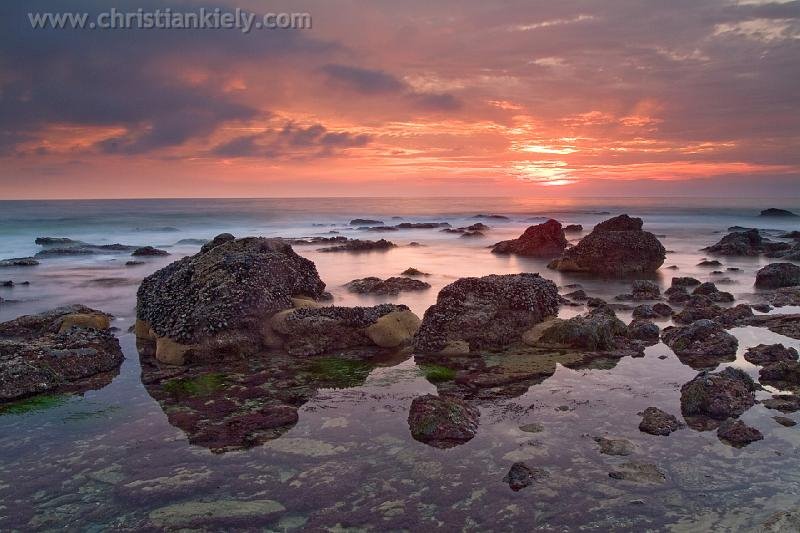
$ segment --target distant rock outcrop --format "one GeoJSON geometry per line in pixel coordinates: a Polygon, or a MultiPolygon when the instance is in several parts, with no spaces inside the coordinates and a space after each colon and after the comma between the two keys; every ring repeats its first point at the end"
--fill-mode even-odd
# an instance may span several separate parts
{"type": "Polygon", "coordinates": [[[561,254],[568,244],[560,223],[551,219],[544,223],[527,228],[520,238],[499,242],[493,246],[492,253],[501,254],[511,254],[534,257],[553,257],[561,254]]]}

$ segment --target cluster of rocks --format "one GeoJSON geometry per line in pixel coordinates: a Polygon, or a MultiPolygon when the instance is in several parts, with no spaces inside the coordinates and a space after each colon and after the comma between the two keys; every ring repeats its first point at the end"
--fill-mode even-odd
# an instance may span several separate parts
{"type": "Polygon", "coordinates": [[[10,401],[41,393],[68,390],[82,391],[109,383],[111,379],[109,373],[117,369],[124,360],[120,345],[110,329],[110,317],[102,312],[83,306],[76,305],[58,308],[38,315],[28,315],[0,324],[0,402],[10,401]]]}
{"type": "Polygon", "coordinates": [[[533,257],[554,257],[562,253],[568,244],[561,224],[555,220],[551,219],[546,222],[527,228],[521,236],[516,239],[499,242],[492,247],[492,253],[499,254],[512,254],[533,257]]]}
{"type": "Polygon", "coordinates": [[[407,277],[391,277],[384,280],[377,277],[367,277],[348,282],[345,286],[350,292],[361,294],[386,295],[396,295],[404,291],[416,291],[427,290],[432,286],[429,283],[407,277]]]}
{"type": "Polygon", "coordinates": [[[339,245],[321,248],[317,251],[329,253],[334,252],[360,252],[381,251],[385,251],[396,247],[397,245],[390,241],[384,239],[380,239],[376,241],[368,240],[351,239],[339,245]]]}
{"type": "MultiPolygon", "coordinates": [[[[93,244],[68,238],[54,237],[37,237],[34,242],[44,248],[34,255],[39,258],[114,253],[125,253],[129,252],[134,256],[163,256],[170,254],[166,251],[150,246],[141,247],[116,243],[112,244],[93,244]]],[[[7,260],[11,263],[7,266],[30,266],[38,263],[35,258],[18,258],[7,260]]]]}
{"type": "Polygon", "coordinates": [[[0,267],[23,267],[34,266],[39,265],[39,261],[32,257],[22,257],[20,258],[11,258],[0,260],[0,267]]]}
{"type": "Polygon", "coordinates": [[[625,301],[638,301],[661,300],[661,293],[659,285],[652,281],[648,280],[636,280],[632,282],[631,293],[619,295],[615,297],[616,300],[625,301]]]}
{"type": "Polygon", "coordinates": [[[618,276],[655,272],[664,262],[667,252],[654,234],[642,230],[643,223],[640,218],[633,218],[626,215],[621,215],[599,224],[575,246],[566,250],[562,256],[552,261],[547,267],[557,270],[568,272],[584,272],[618,276]]]}
{"type": "Polygon", "coordinates": [[[486,233],[483,233],[491,228],[483,223],[478,222],[469,226],[454,228],[445,228],[440,231],[445,233],[460,234],[460,236],[464,238],[477,237],[484,237],[486,233]]]}
{"type": "Polygon", "coordinates": [[[764,254],[774,257],[779,257],[789,253],[793,247],[790,243],[772,241],[762,236],[758,229],[749,229],[744,231],[735,231],[725,236],[718,242],[710,246],[702,249],[711,254],[726,256],[758,256],[764,254]]]}

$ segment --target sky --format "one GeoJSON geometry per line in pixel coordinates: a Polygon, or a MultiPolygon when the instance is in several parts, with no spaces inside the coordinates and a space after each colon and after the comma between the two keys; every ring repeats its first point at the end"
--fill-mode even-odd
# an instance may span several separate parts
{"type": "Polygon", "coordinates": [[[0,198],[296,197],[317,196],[800,196],[800,1],[671,0],[667,2],[615,0],[502,1],[332,0],[279,2],[218,0],[215,4],[191,2],[17,1],[0,2],[0,198]],[[258,29],[246,34],[236,29],[41,30],[31,28],[28,12],[87,12],[94,15],[114,5],[121,11],[170,7],[174,11],[193,11],[201,7],[272,12],[306,12],[312,16],[312,29],[258,29]]]}

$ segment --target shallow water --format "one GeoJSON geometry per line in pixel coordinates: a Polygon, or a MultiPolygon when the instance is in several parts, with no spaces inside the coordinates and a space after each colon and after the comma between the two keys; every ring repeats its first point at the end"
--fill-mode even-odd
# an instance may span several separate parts
{"type": "MultiPolygon", "coordinates": [[[[628,290],[630,280],[605,280],[547,271],[545,261],[490,254],[487,245],[519,235],[524,228],[550,215],[565,223],[583,223],[585,235],[596,222],[623,212],[645,218],[645,229],[657,233],[669,252],[665,266],[679,266],[654,277],[665,289],[673,275],[694,276],[703,281],[729,277],[733,283],[719,286],[744,302],[758,300],[752,285],[755,271],[770,260],[753,258],[722,258],[724,265],[742,270],[716,275],[696,264],[705,256],[699,249],[715,242],[733,225],[795,231],[798,222],[755,217],[765,207],[799,208],[800,200],[764,201],[620,199],[542,201],[527,199],[307,199],[281,200],[184,200],[65,202],[0,202],[0,258],[32,255],[40,249],[33,241],[38,236],[68,237],[98,244],[154,245],[169,250],[171,257],[144,258],[145,265],[126,267],[127,253],[42,260],[36,268],[0,268],[0,280],[15,280],[15,288],[0,288],[0,321],[70,303],[82,303],[113,314],[126,361],[108,386],[79,395],[53,397],[0,413],[0,529],[142,529],[184,525],[182,513],[198,513],[196,502],[217,502],[216,513],[228,502],[251,502],[250,515],[205,520],[214,529],[367,529],[520,530],[541,529],[663,530],[754,529],[777,511],[795,509],[800,501],[799,430],[771,420],[778,413],[756,404],[741,419],[763,432],[765,439],[738,450],[719,441],[714,433],[685,429],[663,438],[640,433],[638,412],[651,405],[679,415],[679,388],[696,374],[661,343],[647,349],[646,356],[587,368],[554,367],[554,374],[513,393],[481,400],[479,433],[470,442],[444,451],[412,440],[406,420],[412,399],[437,390],[410,355],[369,368],[356,380],[335,387],[313,382],[304,389],[297,424],[265,444],[220,454],[190,443],[188,434],[170,423],[166,409],[147,392],[133,335],[126,333],[134,318],[135,291],[144,276],[184,255],[196,252],[199,245],[174,245],[182,238],[209,238],[225,230],[238,235],[313,236],[331,232],[368,239],[384,237],[401,246],[388,252],[326,254],[315,251],[320,246],[295,246],[295,251],[313,260],[339,305],[369,305],[385,301],[403,302],[421,316],[441,287],[460,277],[496,273],[539,272],[560,286],[580,282],[588,294],[609,299],[628,290]],[[431,229],[378,233],[358,231],[347,224],[351,218],[377,218],[391,225],[403,221],[446,221],[457,227],[474,223],[478,213],[507,215],[509,220],[481,220],[492,228],[483,239],[465,239],[431,229]],[[341,285],[357,277],[396,275],[411,266],[430,273],[431,290],[386,298],[349,294],[341,285]],[[647,484],[611,479],[607,473],[630,461],[657,465],[666,476],[663,482],[647,484]],[[515,460],[546,470],[548,477],[517,493],[501,480],[515,460]],[[600,455],[596,436],[626,438],[636,446],[632,456],[600,455]],[[539,434],[522,431],[520,427],[535,422],[544,428],[539,434]]],[[[757,369],[741,357],[748,346],[778,342],[800,349],[800,342],[758,327],[732,329],[740,344],[736,361],[731,363],[757,376],[757,369]]],[[[583,308],[562,307],[562,316],[584,312],[583,308]]],[[[629,311],[617,314],[628,322],[629,311]]]]}

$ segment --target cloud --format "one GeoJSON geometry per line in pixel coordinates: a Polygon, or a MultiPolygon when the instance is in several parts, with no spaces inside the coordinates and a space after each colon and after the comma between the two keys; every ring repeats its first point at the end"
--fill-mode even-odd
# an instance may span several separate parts
{"type": "Polygon", "coordinates": [[[371,140],[370,135],[353,133],[348,131],[331,131],[319,123],[303,127],[288,121],[281,129],[270,129],[260,133],[241,136],[216,146],[212,151],[213,155],[229,158],[254,157],[281,160],[304,160],[339,155],[348,149],[366,146],[371,140]]]}

